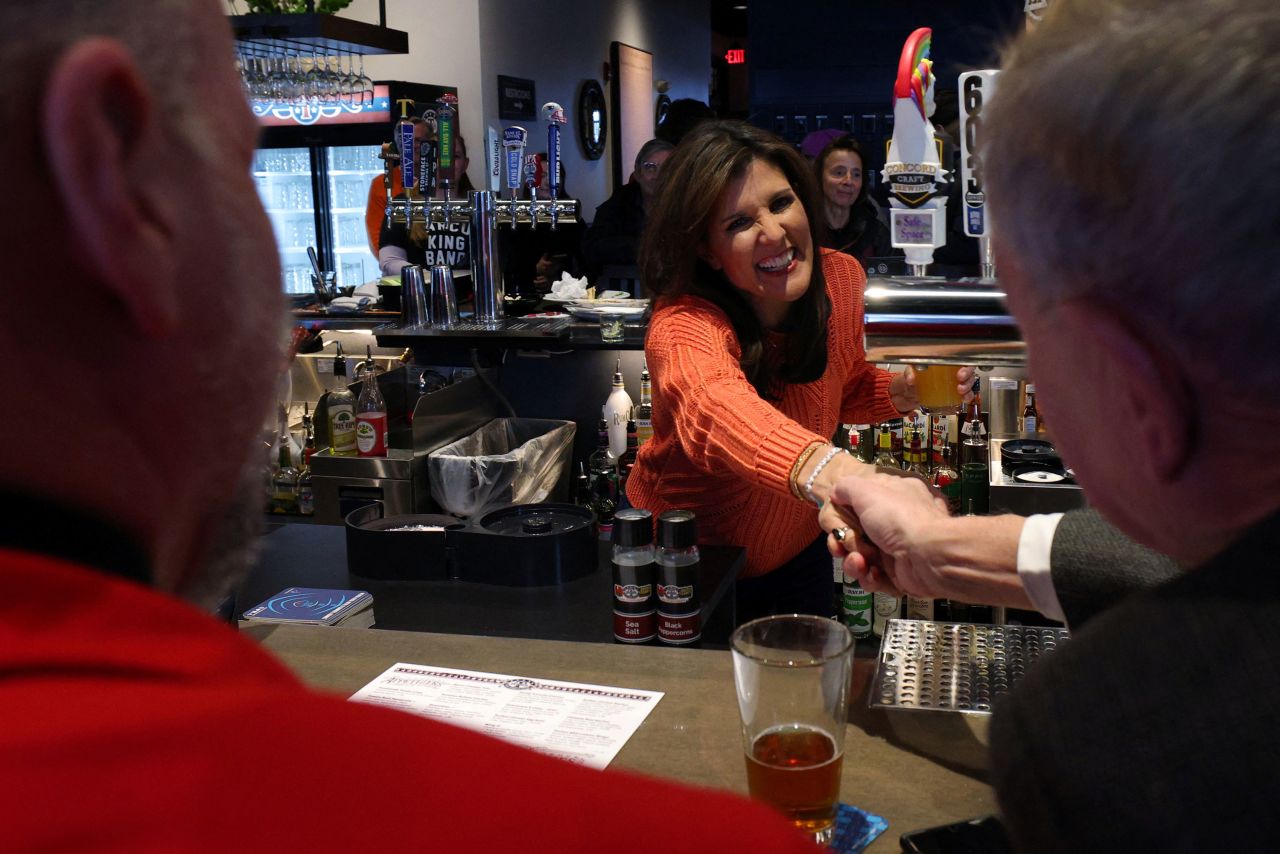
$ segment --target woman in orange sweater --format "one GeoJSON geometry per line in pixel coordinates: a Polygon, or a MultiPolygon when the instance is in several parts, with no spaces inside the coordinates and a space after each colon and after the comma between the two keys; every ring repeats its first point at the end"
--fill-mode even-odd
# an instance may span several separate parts
{"type": "MultiPolygon", "coordinates": [[[[742,122],[707,122],[690,133],[665,165],[661,190],[645,232],[639,264],[643,283],[658,297],[646,340],[646,355],[654,383],[654,438],[643,446],[627,486],[628,501],[656,513],[676,507],[696,512],[702,542],[744,546],[747,562],[738,583],[737,613],[739,622],[769,613],[832,613],[832,563],[817,512],[838,477],[874,470],[829,443],[839,423],[874,423],[896,418],[918,406],[912,375],[884,371],[866,363],[863,345],[863,269],[847,255],[819,248],[814,230],[821,209],[811,168],[786,142],[742,122]]],[[[831,509],[830,528],[842,524],[831,509]]],[[[966,370],[957,382],[973,383],[966,370]]]]}

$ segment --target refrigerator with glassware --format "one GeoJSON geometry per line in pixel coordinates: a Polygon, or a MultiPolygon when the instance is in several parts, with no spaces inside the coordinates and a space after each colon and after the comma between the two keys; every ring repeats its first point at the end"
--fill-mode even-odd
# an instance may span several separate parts
{"type": "Polygon", "coordinates": [[[283,290],[288,294],[303,296],[314,293],[308,247],[315,247],[322,270],[335,272],[337,286],[355,286],[380,278],[375,246],[371,246],[364,223],[370,183],[383,177],[382,143],[390,142],[400,99],[413,100],[416,115],[429,108],[445,93],[456,95],[456,87],[388,81],[374,83],[374,97],[360,104],[332,103],[312,104],[252,102],[262,131],[252,168],[259,195],[271,221],[281,260],[283,290]]]}

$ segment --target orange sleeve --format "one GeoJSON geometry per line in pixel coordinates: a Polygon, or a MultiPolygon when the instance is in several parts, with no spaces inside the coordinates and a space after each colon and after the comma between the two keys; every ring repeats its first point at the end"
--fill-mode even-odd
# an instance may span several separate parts
{"type": "Polygon", "coordinates": [[[792,465],[806,447],[815,442],[824,442],[828,439],[801,426],[759,396],[739,367],[740,348],[727,316],[708,302],[688,297],[656,311],[649,330],[646,351],[655,385],[655,397],[661,397],[672,416],[676,441],[689,462],[706,472],[731,472],[780,493],[791,495],[789,478],[792,465]]]}

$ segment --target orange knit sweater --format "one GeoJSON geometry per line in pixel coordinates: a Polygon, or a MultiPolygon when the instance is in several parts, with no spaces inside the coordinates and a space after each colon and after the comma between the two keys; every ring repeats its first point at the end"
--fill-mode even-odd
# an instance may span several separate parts
{"type": "Polygon", "coordinates": [[[767,573],[794,557],[820,533],[814,506],[793,496],[788,480],[792,466],[804,449],[814,441],[830,441],[839,423],[874,423],[900,417],[889,396],[890,373],[866,363],[863,341],[863,291],[866,275],[851,257],[823,249],[821,259],[833,308],[828,327],[828,364],[822,377],[811,383],[785,386],[780,400],[773,404],[760,398],[739,367],[741,348],[726,314],[706,300],[686,295],[663,303],[652,314],[645,351],[653,382],[653,439],[642,447],[626,489],[632,505],[658,513],[675,507],[696,513],[701,543],[742,545],[747,551],[744,577],[767,573]]]}

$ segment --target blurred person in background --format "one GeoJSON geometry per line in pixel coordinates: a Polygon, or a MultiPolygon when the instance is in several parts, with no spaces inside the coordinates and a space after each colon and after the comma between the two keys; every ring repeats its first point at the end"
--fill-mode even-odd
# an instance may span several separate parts
{"type": "Polygon", "coordinates": [[[654,203],[663,167],[675,146],[664,140],[654,138],[645,143],[635,156],[634,169],[629,181],[617,190],[596,210],[594,219],[583,237],[582,255],[589,268],[596,273],[605,265],[635,265],[641,238],[647,217],[654,203]]]}

